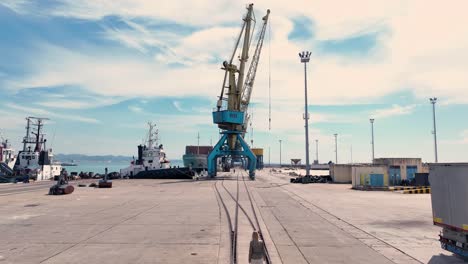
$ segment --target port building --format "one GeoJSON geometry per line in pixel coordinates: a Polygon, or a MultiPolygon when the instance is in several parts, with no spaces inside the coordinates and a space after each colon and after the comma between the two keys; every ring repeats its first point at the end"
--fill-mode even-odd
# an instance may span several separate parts
{"type": "Polygon", "coordinates": [[[401,185],[404,183],[413,181],[417,173],[424,173],[428,172],[428,167],[422,162],[421,158],[376,158],[373,163],[361,164],[330,164],[330,175],[333,181],[337,183],[352,183],[353,188],[357,188],[369,186],[376,187],[384,187],[401,185]]]}

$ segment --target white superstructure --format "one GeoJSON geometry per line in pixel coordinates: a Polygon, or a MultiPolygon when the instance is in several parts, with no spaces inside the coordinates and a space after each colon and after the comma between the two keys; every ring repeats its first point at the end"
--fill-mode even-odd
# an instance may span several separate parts
{"type": "Polygon", "coordinates": [[[158,131],[155,124],[148,122],[149,128],[148,136],[145,142],[138,146],[138,159],[132,161],[129,167],[120,170],[121,177],[129,177],[133,176],[142,171],[146,171],[162,169],[170,167],[170,161],[166,158],[166,154],[163,148],[163,145],[158,143],[158,131]]]}
{"type": "Polygon", "coordinates": [[[56,176],[60,175],[62,166],[58,163],[54,163],[53,158],[52,149],[47,149],[46,144],[47,140],[43,137],[46,135],[41,132],[44,124],[44,120],[49,120],[45,118],[27,117],[26,135],[23,140],[23,150],[19,152],[14,168],[15,173],[19,175],[29,175],[31,179],[40,180],[47,180],[56,176]]]}
{"type": "Polygon", "coordinates": [[[8,140],[4,139],[0,144],[0,162],[4,163],[5,164],[10,168],[13,169],[14,164],[16,160],[16,157],[15,152],[8,140]]]}

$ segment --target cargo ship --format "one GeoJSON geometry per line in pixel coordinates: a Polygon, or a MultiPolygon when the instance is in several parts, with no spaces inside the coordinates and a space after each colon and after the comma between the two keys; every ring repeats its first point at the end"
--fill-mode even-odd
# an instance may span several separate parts
{"type": "Polygon", "coordinates": [[[185,167],[188,167],[198,172],[202,171],[207,169],[207,160],[208,154],[212,151],[213,147],[211,146],[197,146],[190,145],[186,146],[185,154],[183,156],[183,162],[185,167]]]}

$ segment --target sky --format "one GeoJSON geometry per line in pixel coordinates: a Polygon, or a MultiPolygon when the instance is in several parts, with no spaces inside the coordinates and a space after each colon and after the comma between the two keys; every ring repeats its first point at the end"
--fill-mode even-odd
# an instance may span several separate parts
{"type": "MultiPolygon", "coordinates": [[[[149,120],[158,124],[160,139],[170,159],[181,159],[186,145],[196,145],[199,132],[201,145],[215,144],[220,135],[211,117],[223,80],[222,62],[229,58],[248,3],[228,0],[167,1],[123,0],[1,0],[0,8],[0,132],[19,149],[24,130],[26,116],[50,117],[45,129],[50,147],[57,153],[76,153],[94,155],[134,155],[146,132],[149,120]]],[[[338,1],[334,0],[288,1],[259,0],[254,3],[255,16],[260,19],[270,8],[270,24],[267,32],[250,106],[253,122],[253,132],[246,135],[248,142],[253,139],[254,145],[265,149],[265,162],[279,163],[280,140],[282,140],[282,163],[288,163],[290,158],[305,158],[304,105],[304,67],[297,54],[304,50],[313,52],[307,69],[311,160],[315,159],[316,139],[320,163],[335,160],[335,142],[333,134],[338,134],[338,163],[371,162],[371,128],[369,119],[374,117],[375,157],[420,157],[425,162],[434,162],[434,147],[431,97],[437,97],[436,111],[439,162],[460,162],[468,160],[468,52],[467,1],[407,0],[372,0],[338,1]],[[271,129],[268,123],[271,97],[271,129]]]]}

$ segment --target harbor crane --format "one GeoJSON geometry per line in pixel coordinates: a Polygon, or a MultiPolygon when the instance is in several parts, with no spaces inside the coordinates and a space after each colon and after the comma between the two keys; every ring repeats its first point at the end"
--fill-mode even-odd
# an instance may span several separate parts
{"type": "Polygon", "coordinates": [[[225,73],[220,95],[216,106],[217,110],[212,113],[213,117],[213,122],[220,128],[222,136],[211,152],[208,156],[208,173],[210,177],[216,176],[217,166],[217,159],[220,157],[246,157],[248,160],[249,175],[251,179],[255,179],[256,157],[244,139],[249,120],[248,109],[261,53],[269,16],[271,10],[267,10],[267,14],[263,18],[263,24],[259,33],[253,57],[246,75],[244,73],[249,56],[249,50],[256,22],[252,4],[247,5],[247,12],[243,19],[242,27],[235,44],[234,50],[229,61],[224,61],[222,69],[225,73]],[[234,58],[239,49],[239,67],[233,63],[234,58]],[[242,48],[238,47],[242,40],[242,48]]]}

